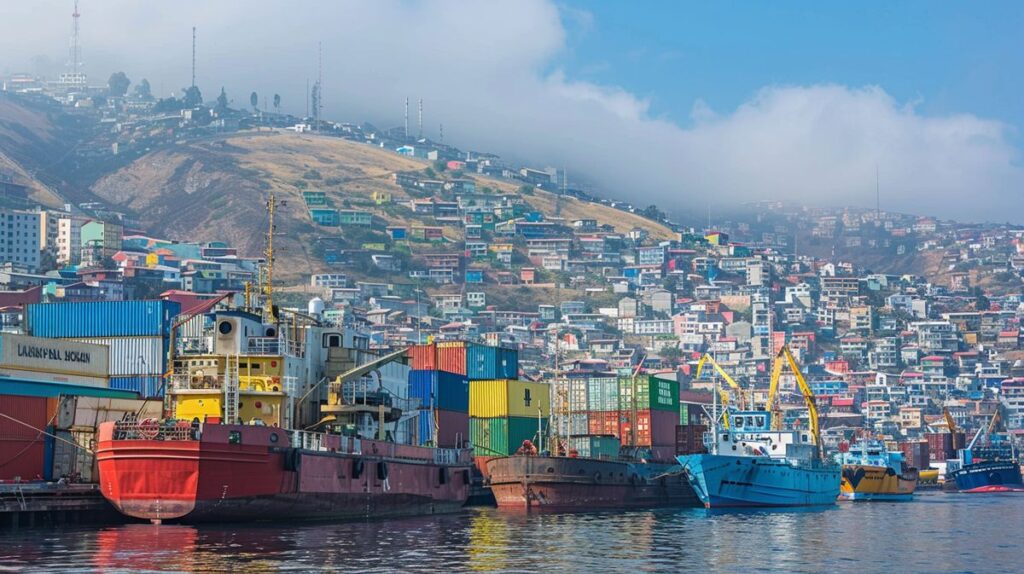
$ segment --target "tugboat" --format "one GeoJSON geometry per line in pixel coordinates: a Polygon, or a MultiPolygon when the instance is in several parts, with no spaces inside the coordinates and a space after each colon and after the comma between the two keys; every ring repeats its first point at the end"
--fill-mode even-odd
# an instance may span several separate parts
{"type": "Polygon", "coordinates": [[[911,500],[919,479],[919,471],[915,468],[904,468],[903,453],[888,451],[883,443],[877,439],[853,443],[846,452],[840,452],[837,458],[842,466],[842,477],[840,487],[842,499],[854,501],[869,500],[911,500]]]}
{"type": "Polygon", "coordinates": [[[813,395],[788,348],[782,347],[773,367],[768,403],[770,409],[776,395],[784,357],[792,368],[808,408],[810,424],[809,430],[773,430],[773,414],[770,410],[714,413],[712,429],[704,438],[710,454],[685,455],[677,457],[697,495],[706,508],[735,507],[776,507],[830,505],[835,503],[840,491],[840,466],[822,457],[819,441],[818,415],[813,395]]]}
{"type": "Polygon", "coordinates": [[[948,477],[953,479],[959,492],[972,493],[1024,492],[1024,482],[1021,474],[1019,457],[1010,442],[994,432],[1000,420],[999,411],[993,415],[987,431],[989,445],[980,447],[975,446],[984,429],[979,429],[968,447],[959,451],[959,459],[960,467],[948,473],[948,477]]]}

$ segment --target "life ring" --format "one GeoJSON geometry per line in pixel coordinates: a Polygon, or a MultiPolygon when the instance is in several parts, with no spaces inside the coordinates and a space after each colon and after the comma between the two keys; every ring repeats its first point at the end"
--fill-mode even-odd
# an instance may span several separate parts
{"type": "Polygon", "coordinates": [[[159,434],[160,428],[159,421],[152,418],[146,418],[139,422],[138,427],[140,436],[145,439],[152,440],[156,438],[159,434]]]}
{"type": "Polygon", "coordinates": [[[384,461],[380,461],[377,465],[377,478],[382,481],[388,479],[388,464],[384,461]]]}
{"type": "Polygon", "coordinates": [[[355,458],[352,463],[352,478],[359,478],[363,472],[364,468],[364,460],[360,458],[355,458]]]}

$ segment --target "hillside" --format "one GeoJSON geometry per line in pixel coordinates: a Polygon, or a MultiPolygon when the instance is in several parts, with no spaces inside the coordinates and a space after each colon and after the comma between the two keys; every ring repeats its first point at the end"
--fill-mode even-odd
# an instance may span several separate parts
{"type": "Polygon", "coordinates": [[[55,115],[0,94],[0,172],[13,176],[16,183],[29,186],[29,201],[52,207],[60,207],[62,203],[61,198],[46,185],[34,177],[36,159],[53,156],[61,146],[59,136],[60,128],[54,121],[55,115]]]}
{"type": "MultiPolygon", "coordinates": [[[[353,241],[378,242],[386,239],[382,234],[363,229],[320,227],[311,222],[302,198],[302,190],[323,190],[334,208],[349,207],[372,211],[379,222],[389,225],[431,224],[430,218],[415,215],[402,202],[410,197],[390,176],[396,171],[423,170],[430,164],[372,146],[339,139],[278,131],[240,133],[172,145],[145,155],[125,167],[99,179],[90,190],[96,196],[136,214],[144,228],[156,234],[175,238],[199,240],[224,240],[240,248],[244,255],[258,255],[263,248],[266,225],[265,203],[271,192],[284,201],[277,218],[278,272],[284,282],[299,282],[307,274],[326,269],[320,251],[324,245],[344,241],[351,247],[353,241]],[[374,192],[389,194],[393,201],[378,206],[371,198],[374,192]]],[[[523,198],[534,208],[551,216],[557,209],[565,219],[592,218],[624,232],[637,226],[646,229],[656,238],[669,239],[670,230],[650,220],[604,206],[556,196],[539,190],[523,198]]],[[[504,193],[519,193],[519,186],[511,182],[481,179],[476,183],[504,193]]],[[[448,240],[462,240],[461,229],[446,226],[445,233],[448,240]]]]}

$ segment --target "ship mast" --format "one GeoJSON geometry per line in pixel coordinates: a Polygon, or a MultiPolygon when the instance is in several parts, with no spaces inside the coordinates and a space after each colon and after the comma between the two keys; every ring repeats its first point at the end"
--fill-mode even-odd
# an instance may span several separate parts
{"type": "Polygon", "coordinates": [[[272,193],[266,204],[268,216],[268,230],[266,238],[266,244],[265,255],[266,261],[264,269],[265,275],[265,279],[263,283],[263,292],[265,303],[265,308],[268,317],[271,322],[275,322],[277,318],[274,310],[273,301],[273,279],[274,247],[273,242],[275,230],[274,218],[277,206],[276,197],[272,193]]]}

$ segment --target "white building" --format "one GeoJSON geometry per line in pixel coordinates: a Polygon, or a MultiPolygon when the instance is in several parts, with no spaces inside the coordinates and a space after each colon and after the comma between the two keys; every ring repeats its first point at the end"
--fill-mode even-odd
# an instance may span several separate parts
{"type": "MultiPolygon", "coordinates": [[[[57,263],[64,265],[72,265],[80,263],[82,247],[81,234],[82,226],[89,220],[84,218],[71,216],[57,218],[56,224],[57,228],[56,249],[57,263]]],[[[48,216],[47,221],[47,228],[50,224],[48,216]]]]}
{"type": "Polygon", "coordinates": [[[0,209],[0,261],[13,263],[17,266],[22,266],[30,271],[36,271],[40,264],[40,212],[0,209]]]}

